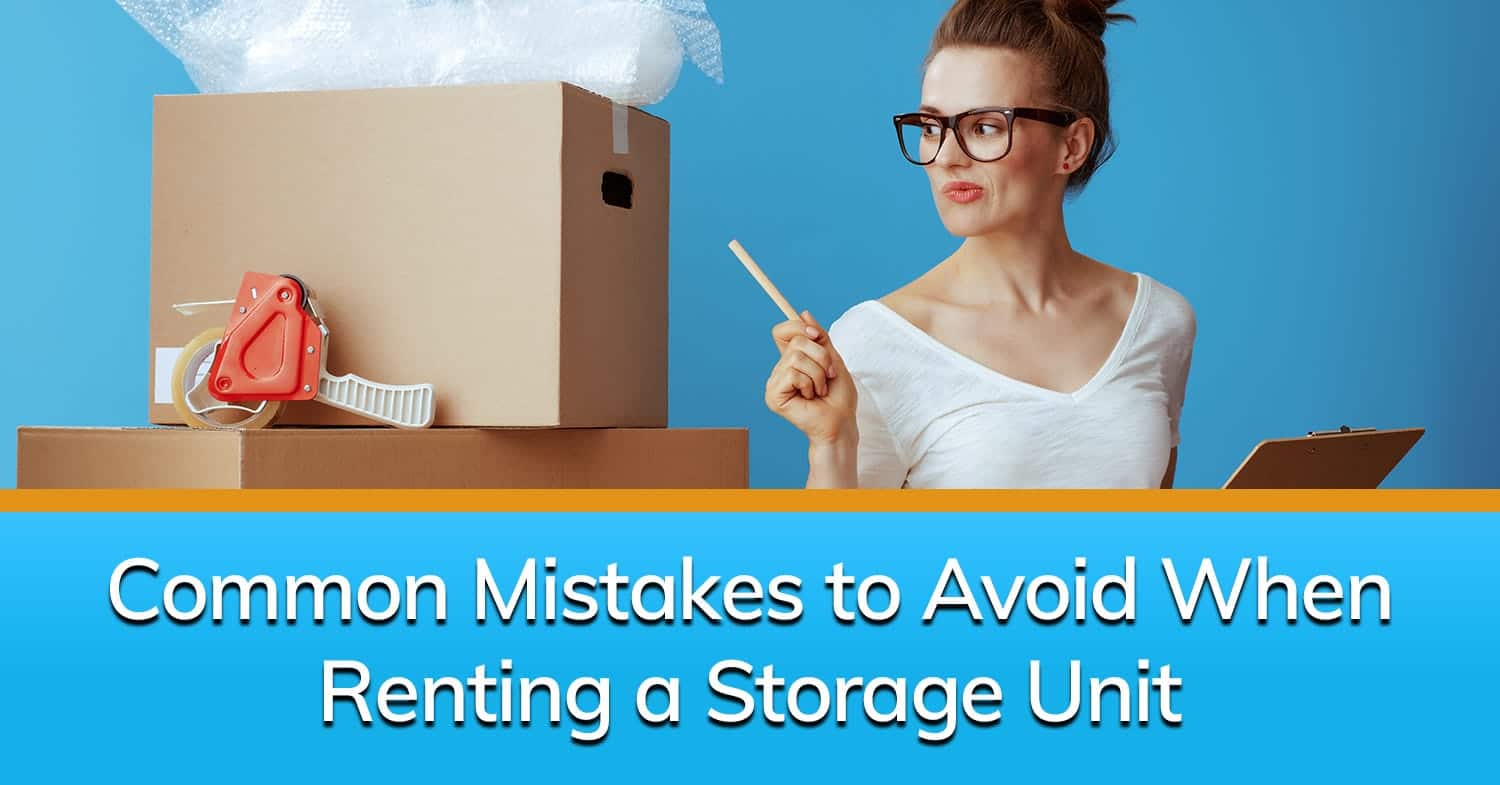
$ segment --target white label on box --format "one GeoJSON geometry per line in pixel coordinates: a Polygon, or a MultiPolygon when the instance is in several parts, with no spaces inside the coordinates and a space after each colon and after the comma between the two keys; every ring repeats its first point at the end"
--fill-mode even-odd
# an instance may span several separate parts
{"type": "Polygon", "coordinates": [[[154,351],[154,404],[172,404],[172,391],[171,374],[178,357],[181,353],[183,347],[156,347],[154,351]]]}
{"type": "Polygon", "coordinates": [[[629,154],[629,139],[628,135],[629,107],[618,103],[612,104],[613,114],[613,153],[619,155],[629,154]]]}
{"type": "MultiPolygon", "coordinates": [[[[154,402],[160,404],[172,404],[172,374],[183,349],[182,347],[156,347],[155,351],[154,390],[154,402]]],[[[212,354],[208,354],[200,363],[195,375],[193,384],[188,387],[189,391],[201,383],[211,370],[212,354]]]]}

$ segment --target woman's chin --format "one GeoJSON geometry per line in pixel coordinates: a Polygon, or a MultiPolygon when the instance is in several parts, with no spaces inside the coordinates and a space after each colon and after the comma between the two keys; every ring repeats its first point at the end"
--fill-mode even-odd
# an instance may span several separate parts
{"type": "Polygon", "coordinates": [[[972,214],[964,214],[960,211],[943,211],[940,217],[945,228],[952,235],[965,238],[981,236],[992,233],[996,228],[996,223],[991,217],[972,214]]]}

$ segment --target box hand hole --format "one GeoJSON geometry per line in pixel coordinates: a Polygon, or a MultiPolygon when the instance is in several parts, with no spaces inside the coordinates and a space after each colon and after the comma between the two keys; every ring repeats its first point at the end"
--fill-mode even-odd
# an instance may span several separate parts
{"type": "Polygon", "coordinates": [[[629,176],[622,173],[606,171],[602,176],[601,191],[604,204],[625,209],[632,209],[633,184],[629,176]]]}

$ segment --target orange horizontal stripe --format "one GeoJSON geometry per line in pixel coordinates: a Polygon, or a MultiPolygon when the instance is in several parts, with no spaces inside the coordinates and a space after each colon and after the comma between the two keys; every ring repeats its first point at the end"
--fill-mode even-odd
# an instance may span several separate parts
{"type": "Polygon", "coordinates": [[[771,490],[8,490],[0,491],[0,512],[698,512],[1298,512],[1500,512],[1500,490],[1239,490],[1046,491],[1012,490],[941,491],[887,490],[839,491],[771,490]]]}

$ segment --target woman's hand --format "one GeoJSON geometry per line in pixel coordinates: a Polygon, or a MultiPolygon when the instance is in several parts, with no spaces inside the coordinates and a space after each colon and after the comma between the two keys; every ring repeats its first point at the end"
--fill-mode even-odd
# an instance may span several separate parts
{"type": "Polygon", "coordinates": [[[807,436],[813,449],[856,443],[858,436],[855,422],[856,396],[852,379],[826,332],[808,312],[804,311],[800,321],[790,320],[777,324],[771,333],[780,355],[766,382],[765,400],[768,408],[785,418],[807,436]]]}

